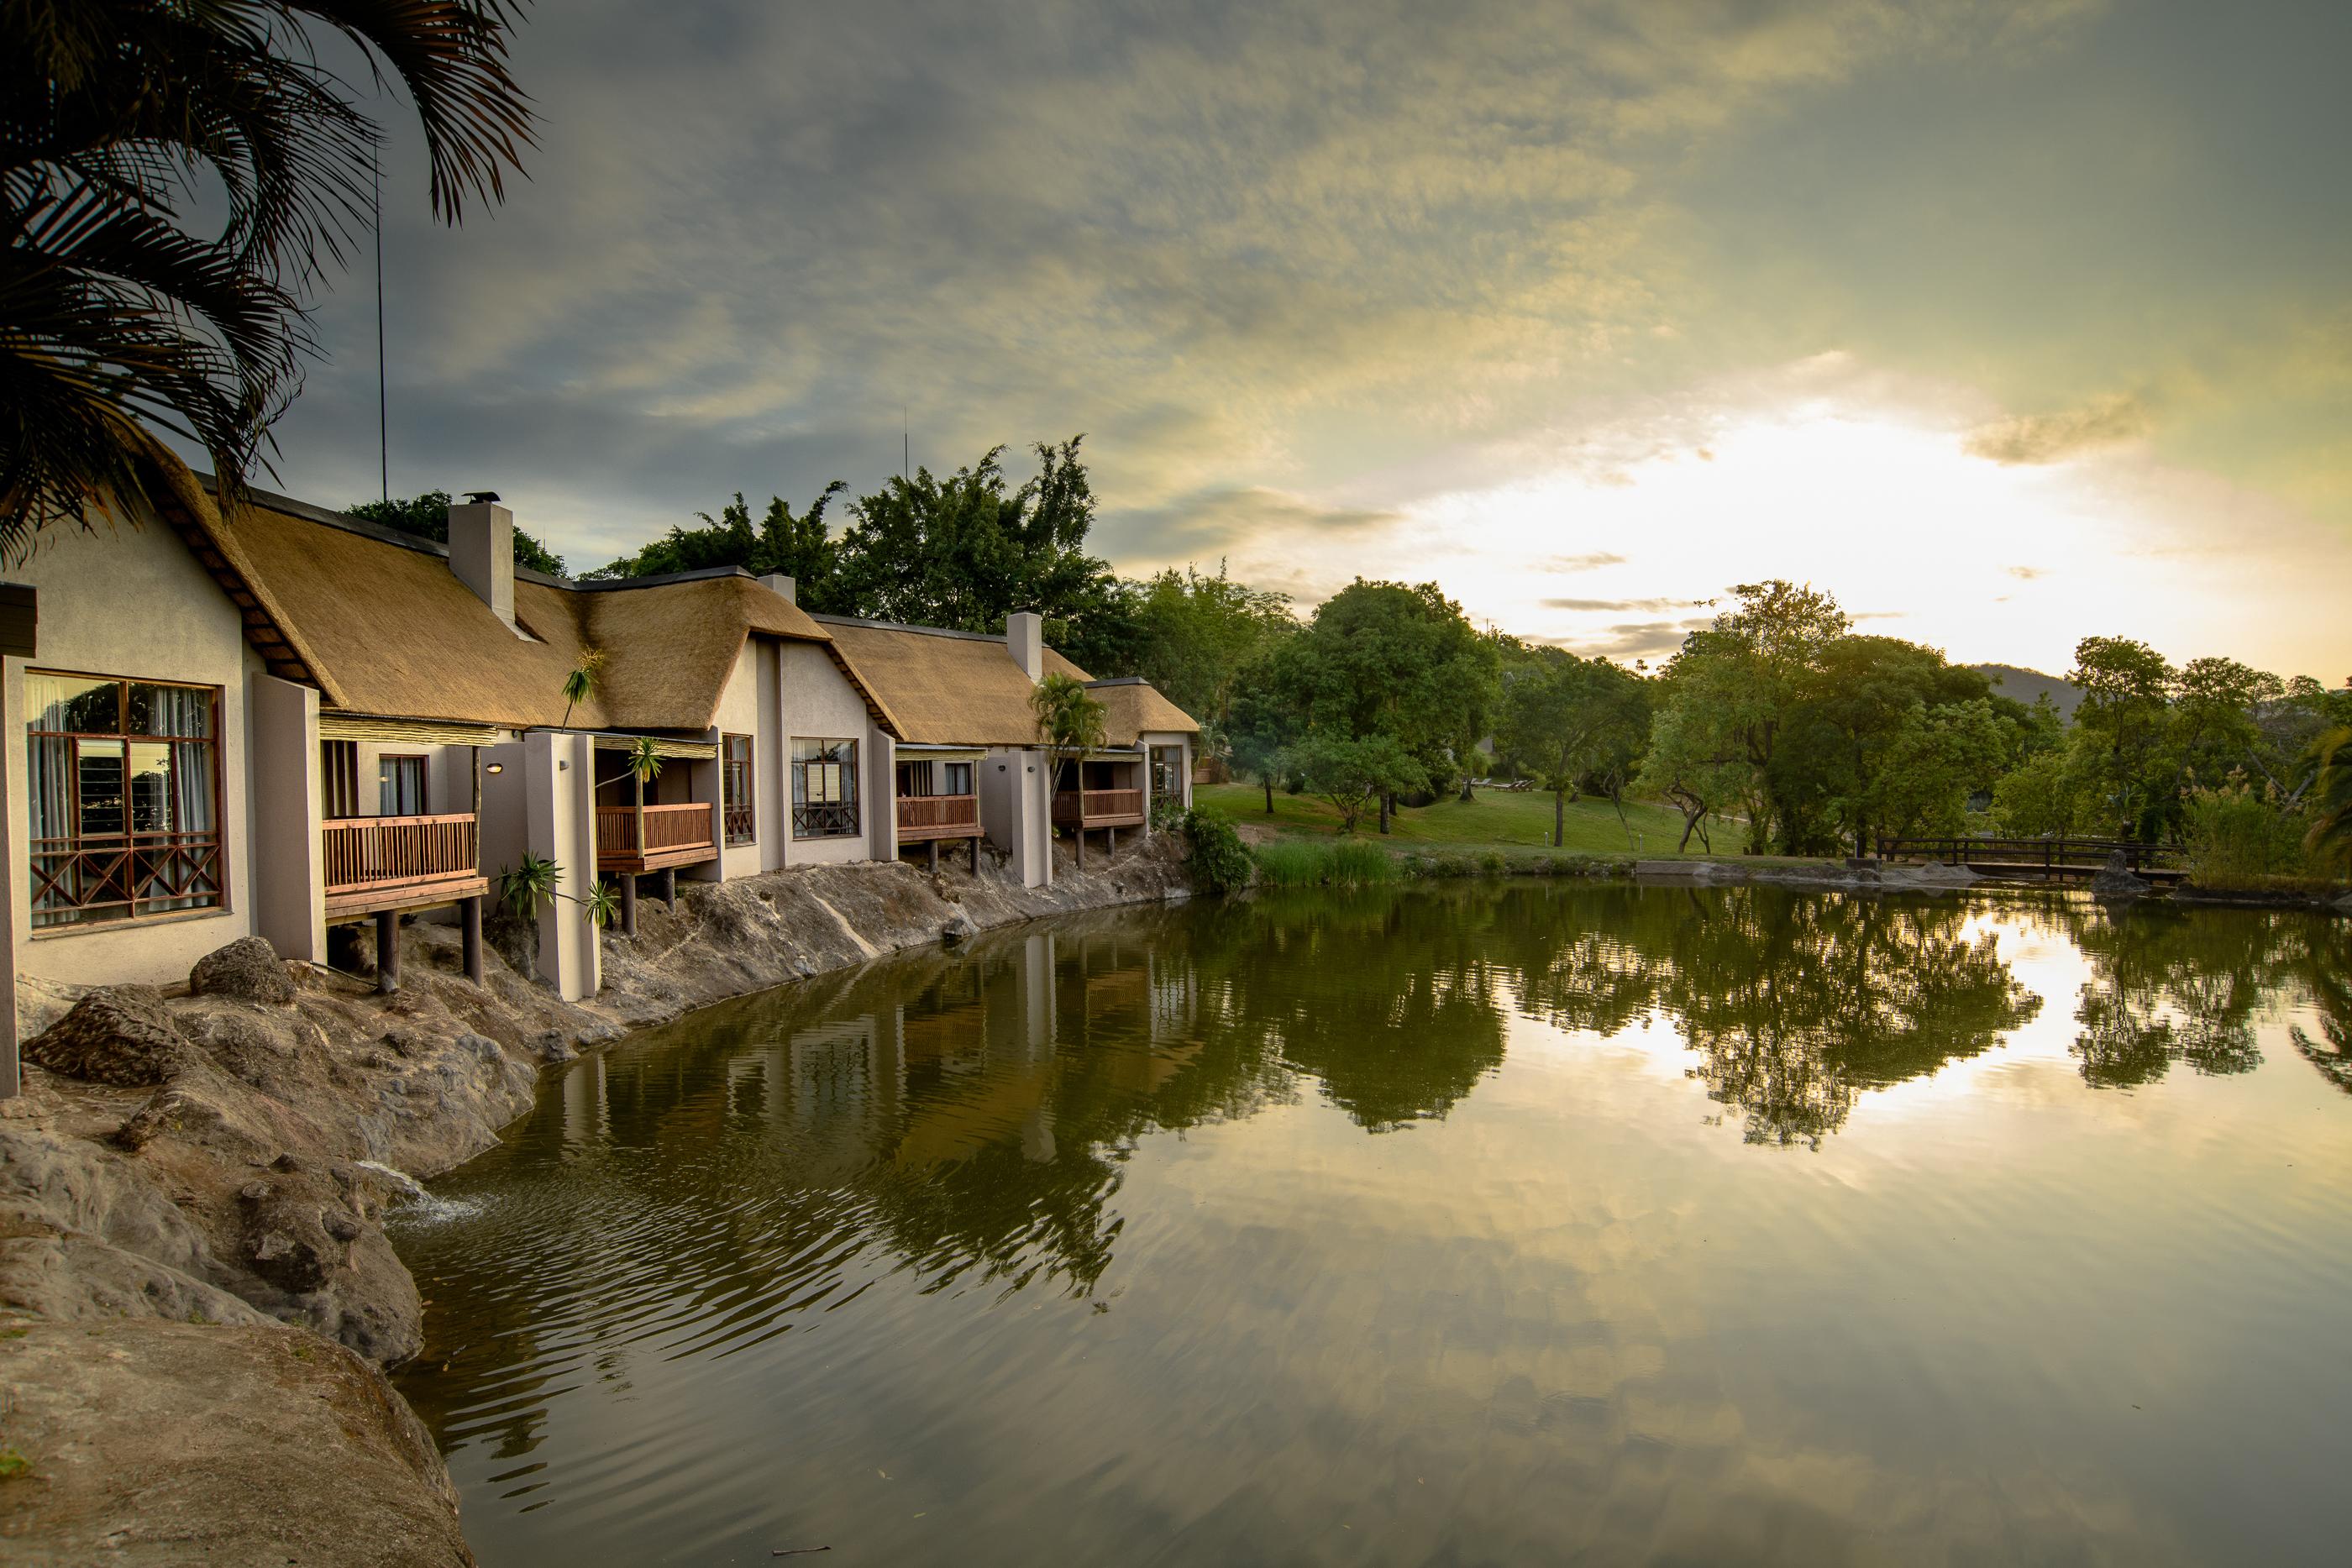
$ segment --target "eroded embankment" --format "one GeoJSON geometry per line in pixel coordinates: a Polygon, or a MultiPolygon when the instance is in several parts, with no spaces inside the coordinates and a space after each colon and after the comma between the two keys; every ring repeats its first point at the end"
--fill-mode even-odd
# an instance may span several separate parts
{"type": "Polygon", "coordinates": [[[468,1563],[446,1475],[415,1417],[380,1374],[420,1347],[424,1303],[380,1223],[413,1184],[478,1155],[531,1103],[540,1067],[691,1009],[952,936],[1060,912],[1161,899],[1184,890],[1178,844],[1166,837],[1077,871],[1064,853],[1050,889],[1023,890],[992,866],[931,876],[905,864],[808,868],[683,892],[676,908],[643,902],[636,936],[604,939],[604,988],[591,1003],[565,1004],[490,953],[481,988],[462,979],[454,929],[416,923],[403,930],[403,989],[380,998],[364,979],[278,962],[257,942],[238,943],[199,964],[184,994],[117,986],[74,998],[26,994],[26,1093],[0,1106],[0,1557],[28,1563],[239,1562],[468,1563]]]}

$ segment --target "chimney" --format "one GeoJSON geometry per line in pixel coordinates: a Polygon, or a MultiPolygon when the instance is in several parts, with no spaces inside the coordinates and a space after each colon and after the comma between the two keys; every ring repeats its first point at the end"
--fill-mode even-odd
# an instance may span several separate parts
{"type": "Polygon", "coordinates": [[[796,584],[794,577],[779,573],[763,576],[759,580],[788,603],[796,605],[796,584]]]}
{"type": "Polygon", "coordinates": [[[1009,654],[1034,684],[1041,680],[1045,672],[1042,655],[1042,618],[1033,612],[1016,612],[1008,615],[1006,622],[1006,642],[1009,654]]]}
{"type": "Polygon", "coordinates": [[[505,624],[515,629],[513,547],[513,513],[494,500],[452,504],[448,513],[449,565],[453,573],[488,604],[505,624]]]}

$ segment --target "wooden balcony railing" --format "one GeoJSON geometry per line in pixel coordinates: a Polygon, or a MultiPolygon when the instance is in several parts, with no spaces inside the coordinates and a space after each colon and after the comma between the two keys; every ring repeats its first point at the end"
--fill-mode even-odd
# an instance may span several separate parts
{"type": "Polygon", "coordinates": [[[449,902],[484,893],[488,882],[479,870],[478,821],[474,814],[463,813],[396,817],[367,817],[330,820],[321,825],[320,834],[326,912],[331,916],[449,902]]]}
{"type": "Polygon", "coordinates": [[[1053,821],[1057,824],[1087,827],[1137,825],[1144,821],[1144,791],[1139,789],[1096,789],[1057,791],[1053,801],[1053,821]]]}
{"type": "Polygon", "coordinates": [[[713,809],[707,801],[644,806],[645,843],[637,843],[637,807],[599,807],[596,815],[598,864],[600,870],[635,873],[699,862],[716,858],[718,852],[713,835],[713,809]]]}
{"type": "Polygon", "coordinates": [[[977,796],[973,795],[904,796],[897,800],[897,818],[899,840],[903,842],[919,842],[929,840],[976,837],[981,833],[977,796]]]}

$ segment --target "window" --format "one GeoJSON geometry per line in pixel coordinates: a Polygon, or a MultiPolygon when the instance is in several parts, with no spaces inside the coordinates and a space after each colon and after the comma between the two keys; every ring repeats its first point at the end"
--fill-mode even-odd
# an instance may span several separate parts
{"type": "Polygon", "coordinates": [[[1173,800],[1181,803],[1184,800],[1185,785],[1183,761],[1184,747],[1179,746],[1155,746],[1150,748],[1151,794],[1154,800],[1173,800]]]}
{"type": "Polygon", "coordinates": [[[327,739],[320,742],[323,816],[331,821],[360,816],[357,746],[356,741],[327,739]]]}
{"type": "Polygon", "coordinates": [[[389,817],[420,816],[426,813],[426,758],[418,755],[384,755],[379,759],[380,814],[389,817]]]}
{"type": "Polygon", "coordinates": [[[222,906],[226,894],[219,827],[218,689],[35,671],[26,676],[32,925],[39,930],[222,906]]]}
{"type": "Polygon", "coordinates": [[[793,743],[793,831],[795,838],[854,836],[860,831],[857,806],[857,743],[852,739],[794,739],[793,743]]]}
{"type": "Polygon", "coordinates": [[[755,841],[752,737],[725,734],[721,738],[722,793],[725,842],[731,846],[750,845],[755,841]]]}
{"type": "Polygon", "coordinates": [[[972,794],[971,766],[969,762],[937,762],[924,760],[898,763],[897,772],[898,795],[901,798],[932,798],[943,796],[967,796],[972,794]]]}

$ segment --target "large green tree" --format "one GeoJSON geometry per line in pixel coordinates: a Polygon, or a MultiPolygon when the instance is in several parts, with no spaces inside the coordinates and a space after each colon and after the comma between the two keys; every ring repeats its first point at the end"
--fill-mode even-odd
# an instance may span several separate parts
{"type": "Polygon", "coordinates": [[[857,613],[885,620],[978,632],[999,632],[1012,611],[1034,611],[1044,618],[1045,641],[1097,675],[1126,673],[1134,664],[1135,622],[1131,593],[1087,547],[1097,507],[1080,450],[1082,435],[1035,445],[1039,473],[1019,486],[1011,485],[1001,465],[1002,447],[992,448],[976,463],[942,478],[923,468],[856,501],[841,546],[843,586],[857,613]]]}
{"type": "MultiPolygon", "coordinates": [[[[1395,742],[1426,778],[1425,788],[1440,788],[1467,765],[1473,742],[1489,729],[1497,692],[1500,658],[1494,642],[1480,635],[1434,582],[1412,586],[1359,579],[1319,606],[1305,630],[1276,645],[1265,668],[1272,696],[1290,712],[1299,735],[1349,740],[1383,737],[1395,742]]],[[[1381,796],[1381,821],[1385,831],[1395,792],[1381,796]]]]}
{"type": "Polygon", "coordinates": [[[416,0],[400,5],[304,4],[292,0],[53,0],[0,5],[0,559],[21,560],[39,529],[63,520],[88,529],[146,491],[152,426],[203,446],[225,496],[241,489],[315,347],[306,317],[310,291],[371,224],[372,177],[382,132],[347,81],[319,64],[317,44],[339,34],[403,87],[424,134],[434,212],[455,224],[467,198],[497,200],[530,130],[527,102],[505,65],[514,7],[491,0],[416,0]]]}
{"type": "Polygon", "coordinates": [[[825,514],[834,498],[846,490],[846,484],[837,479],[827,486],[798,514],[781,497],[772,497],[756,526],[743,493],[738,490],[718,517],[698,512],[701,528],[676,527],[635,552],[585,575],[591,579],[635,578],[726,567],[739,567],[756,575],[782,574],[794,578],[796,601],[804,608],[824,612],[855,613],[857,610],[842,579],[839,544],[829,534],[825,514]]]}
{"type": "Polygon", "coordinates": [[[1651,720],[1646,681],[1605,659],[1583,659],[1555,647],[1540,646],[1527,650],[1504,674],[1496,740],[1499,748],[1528,768],[1555,799],[1554,844],[1563,841],[1566,803],[1588,782],[1593,783],[1620,806],[1646,741],[1651,720]]]}
{"type": "Polygon", "coordinates": [[[1230,723],[1234,694],[1243,673],[1268,654],[1275,644],[1297,632],[1301,625],[1291,613],[1289,596],[1234,581],[1222,564],[1213,577],[1191,570],[1167,569],[1142,583],[1133,601],[1136,642],[1133,672],[1147,678],[1166,696],[1219,735],[1230,723]]]}

